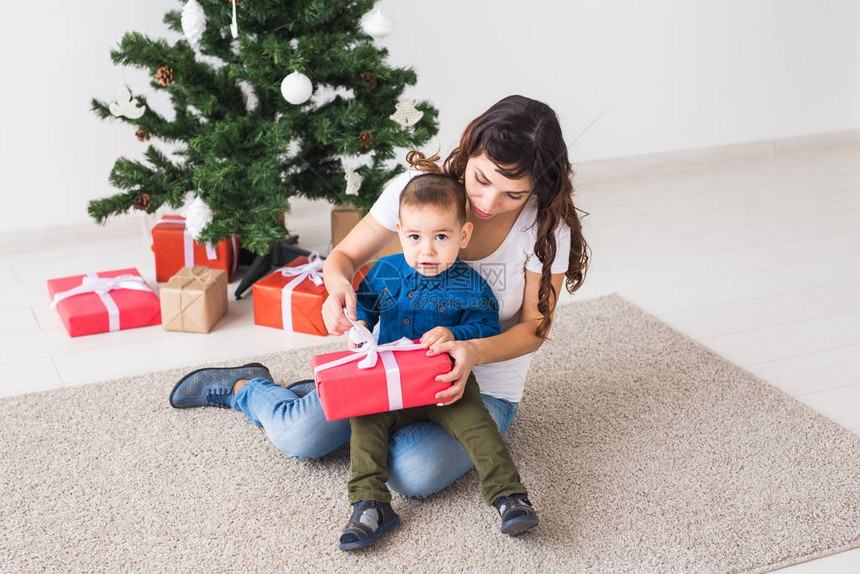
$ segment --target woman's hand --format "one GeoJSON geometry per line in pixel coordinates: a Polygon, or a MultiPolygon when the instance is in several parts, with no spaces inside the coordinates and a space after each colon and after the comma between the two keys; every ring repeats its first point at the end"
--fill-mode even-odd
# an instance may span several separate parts
{"type": "Polygon", "coordinates": [[[469,341],[460,341],[452,340],[432,345],[427,352],[428,357],[442,353],[449,353],[455,362],[451,372],[436,377],[436,381],[443,382],[453,382],[451,387],[436,394],[436,399],[442,401],[439,406],[452,404],[462,398],[467,380],[476,362],[476,351],[469,341]]]}
{"type": "Polygon", "coordinates": [[[424,333],[421,338],[420,341],[424,348],[428,348],[435,344],[454,340],[454,335],[447,327],[438,326],[424,333]]]}
{"type": "Polygon", "coordinates": [[[322,314],[326,328],[331,335],[341,335],[349,331],[352,326],[342,310],[346,308],[348,313],[351,318],[356,318],[356,305],[357,299],[355,291],[350,282],[344,281],[338,283],[333,289],[329,289],[328,296],[324,302],[322,308],[322,314]]]}

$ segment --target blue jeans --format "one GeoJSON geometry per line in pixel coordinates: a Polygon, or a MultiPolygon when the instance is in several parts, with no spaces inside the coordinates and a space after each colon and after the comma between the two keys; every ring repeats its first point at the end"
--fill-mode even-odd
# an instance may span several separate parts
{"type": "MultiPolygon", "coordinates": [[[[241,411],[255,424],[263,427],[271,442],[280,450],[294,458],[320,458],[348,441],[350,434],[350,419],[326,421],[316,389],[301,398],[292,391],[263,378],[256,378],[249,381],[239,389],[232,401],[233,408],[241,411]]],[[[428,421],[408,425],[396,430],[389,438],[389,489],[410,497],[424,498],[445,488],[473,467],[471,460],[461,444],[434,423],[428,421]]],[[[483,401],[502,434],[509,428],[517,412],[517,404],[501,399],[481,394],[483,401]]]]}

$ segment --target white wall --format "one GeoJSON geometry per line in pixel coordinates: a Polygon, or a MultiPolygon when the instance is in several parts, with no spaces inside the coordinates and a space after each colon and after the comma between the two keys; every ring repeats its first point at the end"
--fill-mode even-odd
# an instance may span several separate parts
{"type": "Polygon", "coordinates": [[[106,178],[118,156],[139,157],[146,148],[135,137],[135,129],[118,121],[112,122],[100,120],[90,110],[91,98],[113,101],[118,83],[124,79],[130,86],[149,91],[149,77],[140,70],[115,68],[110,59],[110,50],[118,45],[125,31],[135,30],[155,36],[167,30],[162,21],[165,12],[179,4],[171,0],[149,0],[145,2],[80,0],[74,2],[49,0],[38,2],[23,1],[10,4],[4,14],[4,33],[0,35],[4,86],[0,94],[0,179],[0,221],[3,231],[87,222],[87,200],[114,193],[106,178]]]}
{"type": "Polygon", "coordinates": [[[397,32],[384,41],[395,64],[413,65],[420,74],[415,96],[433,101],[441,111],[440,142],[445,150],[455,143],[467,122],[491,103],[510,93],[521,93],[546,101],[559,112],[567,140],[572,143],[599,114],[606,112],[573,146],[575,160],[585,160],[710,146],[860,128],[860,2],[853,0],[529,0],[405,2],[401,0],[382,0],[381,7],[396,22],[397,32]]]}
{"type": "MultiPolygon", "coordinates": [[[[431,101],[440,109],[441,128],[437,143],[447,152],[469,120],[504,95],[520,93],[544,100],[558,110],[575,161],[694,148],[860,128],[860,0],[567,0],[471,0],[381,0],[380,7],[396,24],[396,33],[383,41],[394,64],[414,66],[420,79],[410,96],[431,101]],[[583,134],[587,126],[602,113],[602,117],[583,134]]],[[[120,79],[139,90],[148,90],[148,78],[139,71],[115,68],[108,55],[127,29],[163,36],[162,14],[180,4],[171,0],[54,2],[14,2],[5,7],[5,33],[0,36],[5,84],[0,96],[0,175],[0,221],[5,231],[87,221],[87,200],[113,193],[106,178],[117,156],[139,156],[143,149],[128,126],[99,120],[88,110],[91,97],[110,100],[120,79]]]]}

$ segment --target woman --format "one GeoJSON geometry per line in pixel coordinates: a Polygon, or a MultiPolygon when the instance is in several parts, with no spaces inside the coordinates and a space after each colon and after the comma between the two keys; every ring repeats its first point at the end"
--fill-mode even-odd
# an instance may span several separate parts
{"type": "MultiPolygon", "coordinates": [[[[468,219],[474,225],[471,243],[459,255],[486,279],[500,303],[501,334],[487,338],[434,344],[428,354],[449,353],[456,363],[450,373],[437,379],[453,383],[436,398],[461,399],[469,373],[474,371],[483,400],[503,434],[516,414],[531,356],[547,337],[562,284],[572,293],[581,286],[587,268],[588,250],[572,199],[572,170],[556,114],[545,104],[519,95],[502,99],[468,125],[457,148],[446,158],[441,170],[464,183],[470,205],[468,219]]],[[[202,369],[185,376],[170,395],[171,404],[178,408],[209,405],[241,409],[253,423],[263,426],[273,444],[294,458],[321,457],[349,440],[349,420],[326,421],[312,381],[303,381],[286,388],[274,384],[264,366],[253,364],[229,369],[202,369]]],[[[331,253],[325,262],[324,277],[329,296],[323,306],[323,318],[330,333],[340,335],[352,327],[343,310],[355,319],[356,295],[350,282],[356,270],[396,236],[398,194],[418,171],[440,171],[435,163],[414,152],[407,157],[414,168],[391,181],[368,214],[331,253]]],[[[404,495],[423,498],[444,488],[473,467],[463,447],[434,423],[422,422],[399,429],[391,435],[389,449],[389,487],[404,495]]]]}

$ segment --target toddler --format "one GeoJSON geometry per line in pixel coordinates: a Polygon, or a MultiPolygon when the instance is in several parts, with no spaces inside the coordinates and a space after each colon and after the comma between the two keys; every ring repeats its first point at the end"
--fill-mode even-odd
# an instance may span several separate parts
{"type": "MultiPolygon", "coordinates": [[[[357,319],[371,330],[379,320],[379,344],[402,338],[419,339],[425,349],[437,342],[487,337],[499,334],[498,303],[486,281],[474,270],[458,258],[459,250],[468,245],[473,225],[466,221],[466,198],[464,186],[446,175],[430,173],[414,177],[400,195],[398,231],[403,253],[380,258],[370,271],[358,290],[357,319]]],[[[497,509],[502,519],[501,531],[512,536],[538,525],[537,513],[527,498],[527,492],[494,420],[484,406],[475,377],[471,373],[461,399],[450,405],[438,404],[351,418],[349,501],[354,508],[340,540],[340,550],[352,550],[366,546],[399,524],[399,518],[390,505],[391,495],[386,485],[388,478],[388,436],[391,431],[411,423],[428,420],[437,424],[463,444],[479,474],[483,499],[497,509]]]]}

